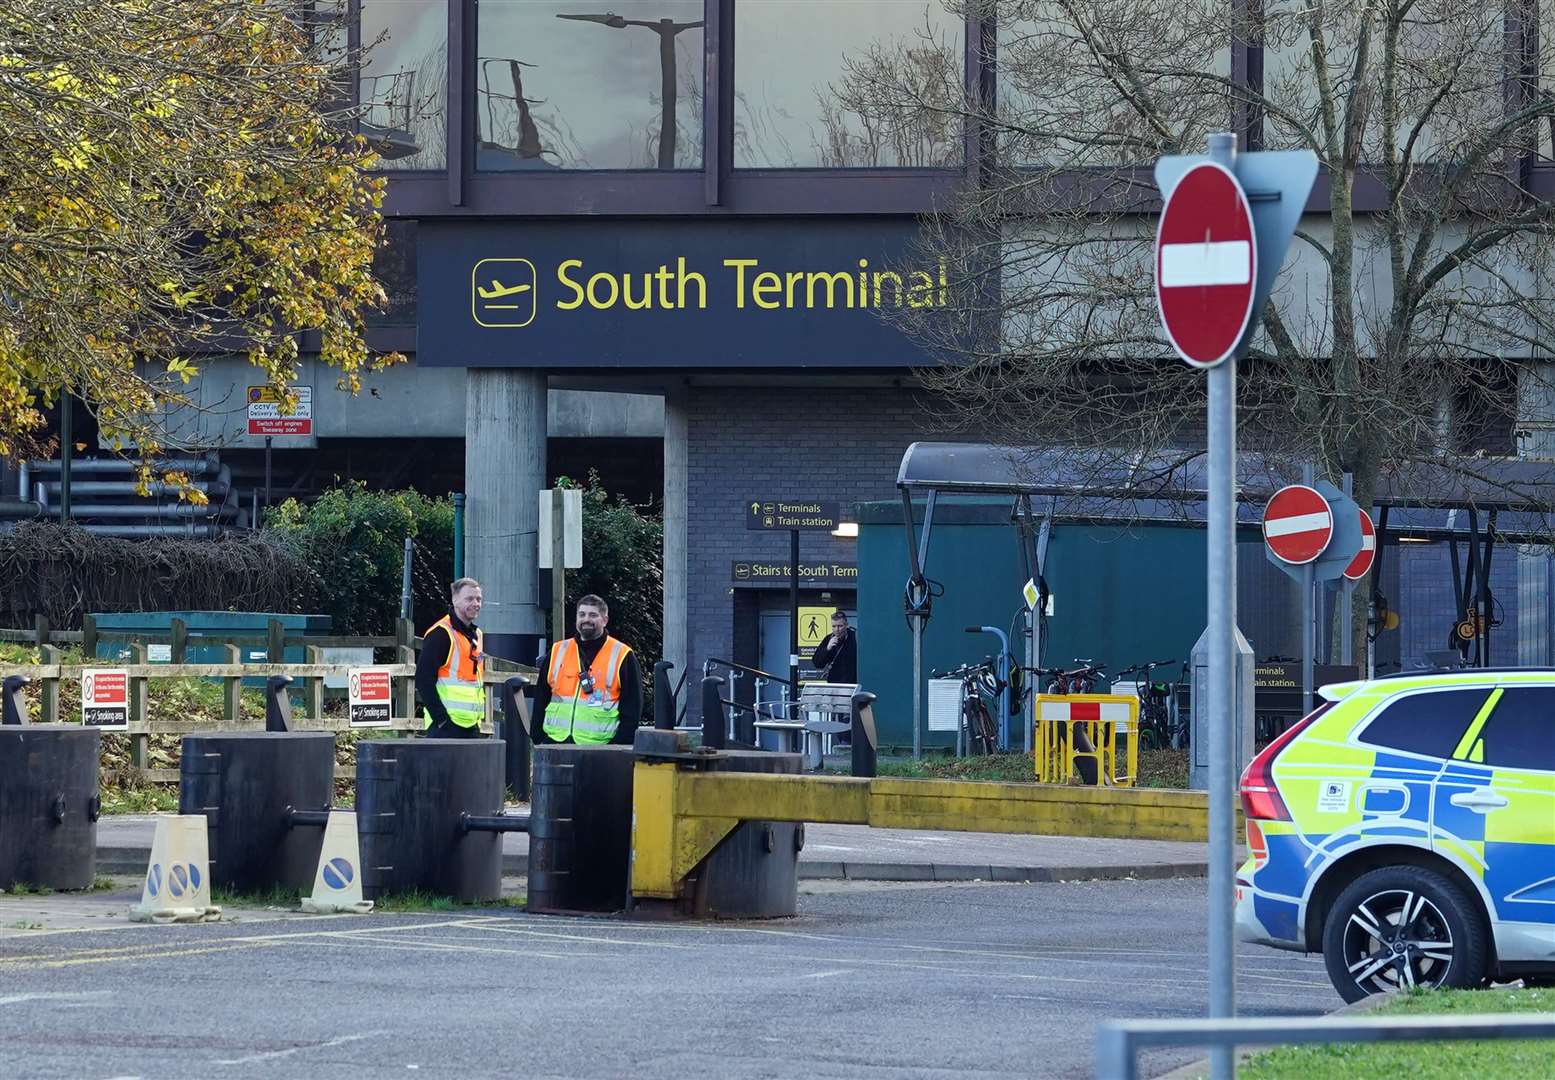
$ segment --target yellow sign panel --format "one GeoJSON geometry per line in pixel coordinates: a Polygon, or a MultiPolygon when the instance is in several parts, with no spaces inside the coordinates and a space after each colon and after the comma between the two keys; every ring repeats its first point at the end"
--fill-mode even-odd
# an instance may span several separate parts
{"type": "Polygon", "coordinates": [[[801,652],[811,652],[819,646],[823,640],[831,631],[831,618],[837,609],[833,607],[802,607],[798,608],[799,620],[798,644],[801,652]]]}

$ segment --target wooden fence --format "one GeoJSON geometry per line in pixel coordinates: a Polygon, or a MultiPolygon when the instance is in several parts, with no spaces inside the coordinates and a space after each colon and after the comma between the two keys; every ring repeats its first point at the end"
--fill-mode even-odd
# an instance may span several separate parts
{"type": "MultiPolygon", "coordinates": [[[[54,723],[79,719],[60,716],[60,682],[81,679],[83,672],[99,666],[126,669],[129,681],[129,727],[132,765],[149,781],[177,781],[177,770],[149,767],[149,735],[207,731],[264,730],[264,715],[244,716],[242,709],[243,680],[286,675],[300,682],[301,710],[294,708],[292,725],[295,730],[351,731],[348,716],[324,716],[325,678],[347,678],[354,665],[322,663],[322,651],[327,648],[394,649],[396,661],[387,665],[392,685],[391,721],[387,727],[361,730],[405,732],[421,730],[425,722],[416,714],[414,680],[417,652],[423,641],[413,633],[409,620],[400,620],[395,637],[306,637],[286,635],[279,620],[271,620],[266,636],[193,636],[194,642],[217,643],[226,651],[223,663],[186,663],[185,658],[191,638],[182,620],[174,619],[169,635],[97,632],[88,616],[81,631],[51,631],[42,617],[33,631],[0,629],[0,640],[34,644],[40,649],[40,663],[31,665],[0,665],[0,677],[21,674],[39,685],[39,723],[54,723]],[[148,716],[149,684],[154,680],[184,678],[220,679],[223,689],[221,719],[152,719],[148,716]],[[128,663],[111,660],[62,664],[59,643],[81,643],[83,657],[95,656],[97,642],[105,640],[128,641],[131,654],[128,663]],[[241,644],[264,643],[267,657],[280,658],[287,646],[303,645],[306,663],[242,662],[241,644]],[[165,663],[148,662],[150,644],[170,644],[172,661],[165,663]]],[[[485,666],[486,700],[485,729],[490,730],[497,710],[496,689],[514,674],[533,682],[536,669],[488,655],[485,666]]]]}

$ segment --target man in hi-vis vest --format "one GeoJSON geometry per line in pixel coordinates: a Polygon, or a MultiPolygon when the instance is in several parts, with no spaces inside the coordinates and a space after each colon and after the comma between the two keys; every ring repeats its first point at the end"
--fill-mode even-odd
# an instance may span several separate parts
{"type": "Polygon", "coordinates": [[[478,738],[485,709],[485,693],[483,683],[483,634],[474,621],[482,608],[482,592],[479,583],[470,578],[461,578],[451,584],[450,612],[425,631],[416,669],[415,685],[424,707],[425,736],[433,738],[478,738]]]}
{"type": "Polygon", "coordinates": [[[642,714],[642,688],[638,664],[633,649],[607,634],[608,606],[599,596],[587,595],[578,600],[575,615],[576,636],[553,644],[546,668],[540,672],[535,701],[535,715],[541,718],[533,739],[537,743],[570,743],[578,745],[632,744],[642,714]]]}

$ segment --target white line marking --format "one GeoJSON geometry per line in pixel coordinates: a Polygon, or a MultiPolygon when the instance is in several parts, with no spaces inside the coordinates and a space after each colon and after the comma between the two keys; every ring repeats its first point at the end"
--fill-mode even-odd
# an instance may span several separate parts
{"type": "Polygon", "coordinates": [[[93,991],[89,992],[41,992],[12,994],[0,997],[0,1006],[12,1005],[33,1001],[58,1001],[62,1000],[75,1001],[85,998],[98,998],[110,996],[108,991],[93,991]]]}
{"type": "Polygon", "coordinates": [[[1248,284],[1251,280],[1251,250],[1248,241],[1222,241],[1216,242],[1165,244],[1160,247],[1160,284],[1162,288],[1248,284]]]}
{"type": "Polygon", "coordinates": [[[1262,526],[1266,537],[1275,537],[1321,530],[1330,528],[1332,523],[1331,513],[1325,511],[1266,520],[1262,526]]]}
{"type": "Polygon", "coordinates": [[[360,1034],[342,1036],[320,1043],[312,1043],[286,1049],[255,1054],[236,1059],[220,1059],[213,1063],[220,1065],[239,1065],[288,1057],[301,1051],[330,1048],[358,1041],[362,1041],[385,1033],[377,1031],[360,1034]]]}
{"type": "Polygon", "coordinates": [[[822,971],[809,973],[799,976],[799,978],[808,979],[821,979],[843,975],[852,973],[849,969],[838,969],[840,970],[822,971]]]}

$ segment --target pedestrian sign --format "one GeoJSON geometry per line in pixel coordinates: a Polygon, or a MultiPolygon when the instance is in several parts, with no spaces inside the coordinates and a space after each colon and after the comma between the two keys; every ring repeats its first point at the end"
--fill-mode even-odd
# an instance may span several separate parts
{"type": "Polygon", "coordinates": [[[799,615],[799,624],[798,644],[801,651],[810,652],[819,647],[822,642],[831,632],[831,618],[837,609],[833,607],[810,607],[802,606],[798,609],[799,615]]]}

